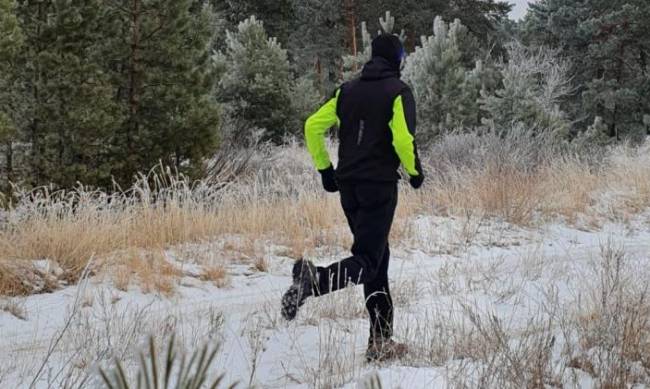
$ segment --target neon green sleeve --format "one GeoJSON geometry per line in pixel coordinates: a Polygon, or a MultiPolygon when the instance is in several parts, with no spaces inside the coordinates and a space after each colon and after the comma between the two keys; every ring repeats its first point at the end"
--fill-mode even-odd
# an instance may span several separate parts
{"type": "Polygon", "coordinates": [[[335,125],[339,125],[339,119],[336,112],[338,99],[340,91],[340,88],[333,97],[315,113],[307,119],[305,126],[305,137],[308,150],[311,155],[318,170],[323,170],[328,168],[332,165],[327,150],[325,142],[325,137],[329,129],[335,125]]]}
{"type": "Polygon", "coordinates": [[[393,106],[393,117],[389,124],[393,137],[393,146],[402,164],[407,172],[411,176],[418,176],[419,173],[416,167],[416,154],[413,136],[409,130],[404,110],[402,96],[400,95],[395,100],[393,106]]]}

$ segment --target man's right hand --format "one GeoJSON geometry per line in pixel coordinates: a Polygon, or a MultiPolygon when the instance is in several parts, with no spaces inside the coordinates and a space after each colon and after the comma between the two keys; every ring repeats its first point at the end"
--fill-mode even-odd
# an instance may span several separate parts
{"type": "Polygon", "coordinates": [[[413,189],[419,189],[422,185],[424,181],[424,177],[422,173],[418,174],[420,175],[414,176],[410,176],[409,182],[413,189]]]}

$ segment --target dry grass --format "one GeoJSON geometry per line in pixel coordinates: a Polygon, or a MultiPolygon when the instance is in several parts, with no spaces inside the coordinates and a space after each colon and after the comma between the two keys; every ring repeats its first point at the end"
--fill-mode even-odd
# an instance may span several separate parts
{"type": "Polygon", "coordinates": [[[45,269],[40,268],[30,261],[22,260],[0,260],[0,296],[15,296],[50,292],[59,288],[63,280],[59,280],[65,274],[54,274],[45,269]]]}
{"type": "Polygon", "coordinates": [[[181,271],[167,260],[164,252],[160,251],[143,251],[135,249],[131,249],[124,253],[110,258],[104,266],[105,270],[112,279],[113,283],[118,290],[127,291],[131,285],[131,281],[136,281],[136,285],[145,293],[159,293],[166,296],[170,296],[174,294],[178,277],[181,275],[181,271]]]}
{"type": "Polygon", "coordinates": [[[230,286],[230,281],[231,281],[226,268],[222,265],[218,265],[214,266],[208,266],[203,269],[203,273],[201,275],[202,280],[211,282],[219,288],[224,288],[230,286]]]}
{"type": "Polygon", "coordinates": [[[19,272],[19,270],[22,266],[11,263],[7,261],[0,261],[0,295],[9,296],[27,294],[33,292],[22,283],[23,277],[19,272]]]}
{"type": "Polygon", "coordinates": [[[508,168],[493,166],[487,166],[484,170],[473,172],[463,172],[446,182],[437,183],[433,191],[434,202],[452,214],[457,214],[467,209],[483,211],[487,216],[498,217],[515,224],[527,225],[533,221],[536,209],[538,210],[544,196],[544,177],[541,172],[531,173],[521,172],[508,168]]]}
{"type": "Polygon", "coordinates": [[[601,247],[601,256],[595,261],[589,279],[597,280],[593,286],[585,288],[588,292],[577,308],[574,324],[577,343],[566,352],[571,356],[571,366],[585,371],[597,378],[599,387],[606,388],[627,387],[634,384],[647,384],[650,377],[650,290],[647,284],[647,271],[640,269],[627,255],[623,247],[608,242],[601,247]]]}
{"type": "MultiPolygon", "coordinates": [[[[268,255],[257,247],[269,241],[288,247],[288,256],[296,258],[313,253],[319,246],[348,247],[350,240],[337,196],[323,193],[306,151],[294,145],[268,151],[254,157],[247,172],[234,182],[216,184],[212,181],[194,182],[160,169],[141,179],[129,191],[107,194],[80,188],[73,191],[52,193],[45,189],[18,194],[19,200],[4,215],[6,220],[0,233],[0,294],[15,295],[31,293],[22,286],[21,274],[5,265],[27,264],[34,259],[52,259],[62,266],[68,281],[74,282],[90,257],[102,259],[101,263],[124,264],[127,268],[116,266],[114,280],[119,288],[126,289],[134,277],[144,283],[145,289],[162,289],[171,292],[173,271],[165,270],[164,262],[156,261],[154,276],[146,276],[140,269],[153,260],[133,260],[134,256],[164,256],[161,252],[173,246],[217,240],[226,236],[239,236],[246,243],[240,247],[243,259],[260,271],[268,270],[268,255]]],[[[413,229],[409,221],[413,215],[425,213],[495,217],[521,225],[532,225],[546,217],[560,216],[571,222],[577,221],[580,215],[588,215],[590,225],[598,225],[598,219],[610,217],[626,219],[650,206],[650,143],[635,148],[624,145],[608,151],[604,160],[594,163],[574,156],[576,151],[560,153],[544,139],[519,136],[511,138],[488,134],[481,137],[474,135],[448,136],[423,154],[429,155],[427,171],[428,181],[424,189],[418,192],[403,188],[391,240],[397,244],[407,242],[413,229]]]]}
{"type": "Polygon", "coordinates": [[[506,135],[504,139],[489,133],[482,138],[471,135],[451,135],[435,146],[429,168],[435,173],[430,178],[430,192],[425,202],[435,205],[446,213],[460,215],[469,212],[480,213],[520,225],[530,225],[549,218],[562,217],[569,223],[575,223],[580,216],[589,216],[594,225],[593,217],[618,218],[622,215],[634,215],[647,210],[650,205],[650,141],[640,146],[621,145],[605,150],[579,150],[570,145],[562,145],[566,150],[559,151],[552,140],[518,135],[506,135]]]}
{"type": "Polygon", "coordinates": [[[635,213],[647,209],[650,205],[650,142],[647,141],[645,145],[639,148],[630,148],[620,147],[608,156],[608,162],[611,167],[606,173],[602,185],[607,188],[613,193],[617,193],[622,201],[622,209],[635,213]],[[630,164],[633,160],[634,164],[630,164]]]}
{"type": "Polygon", "coordinates": [[[542,212],[546,214],[556,214],[562,216],[570,223],[576,222],[578,215],[586,213],[591,207],[595,205],[595,197],[602,184],[606,179],[594,172],[590,166],[576,161],[566,161],[563,163],[555,164],[545,169],[545,181],[553,183],[548,190],[544,191],[545,200],[542,205],[542,212]]]}
{"type": "MultiPolygon", "coordinates": [[[[440,306],[427,307],[424,312],[407,320],[402,334],[407,339],[411,352],[405,363],[419,367],[426,366],[445,367],[450,388],[528,388],[577,387],[581,376],[593,382],[586,387],[611,388],[645,387],[650,381],[650,303],[647,282],[649,270],[638,267],[645,258],[635,259],[627,255],[625,249],[611,242],[602,245],[600,256],[592,260],[592,268],[584,270],[570,285],[571,292],[559,294],[556,285],[545,283],[547,289],[542,300],[526,299],[525,318],[514,319],[504,310],[497,310],[485,302],[469,303],[468,291],[446,304],[443,299],[436,300],[440,306]]],[[[494,297],[499,293],[488,292],[503,281],[496,278],[486,281],[493,285],[478,294],[494,297]]],[[[460,280],[469,274],[484,273],[481,269],[467,270],[449,276],[460,280]]],[[[539,258],[548,267],[554,266],[550,258],[539,258]]],[[[556,264],[563,267],[562,260],[556,264]]]]}

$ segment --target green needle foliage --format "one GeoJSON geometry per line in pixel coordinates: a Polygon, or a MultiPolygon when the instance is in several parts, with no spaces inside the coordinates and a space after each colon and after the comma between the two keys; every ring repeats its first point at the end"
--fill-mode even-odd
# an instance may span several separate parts
{"type": "Polygon", "coordinates": [[[482,62],[477,40],[468,28],[457,19],[451,23],[446,22],[440,17],[436,17],[433,27],[433,34],[423,38],[420,46],[408,57],[402,78],[412,87],[418,107],[418,118],[422,131],[418,131],[422,139],[428,140],[447,131],[477,127],[481,123],[482,115],[478,102],[482,90],[491,89],[496,80],[489,67],[482,62]]]}
{"type": "Polygon", "coordinates": [[[252,129],[262,130],[265,139],[280,143],[282,137],[287,131],[293,115],[290,103],[290,94],[292,79],[286,50],[282,48],[276,39],[268,36],[262,22],[253,16],[239,24],[236,31],[227,33],[226,49],[215,56],[215,63],[223,72],[217,91],[217,98],[227,105],[237,133],[245,138],[252,129]]]}
{"type": "Polygon", "coordinates": [[[525,43],[531,46],[543,46],[558,50],[558,55],[573,63],[570,71],[576,91],[567,102],[578,130],[587,130],[598,121],[605,135],[618,140],[622,139],[639,140],[648,135],[647,129],[643,122],[644,115],[650,114],[650,29],[648,21],[650,17],[650,3],[646,0],[586,0],[580,1],[558,0],[541,0],[530,4],[530,9],[521,27],[525,43]]]}
{"type": "MultiPolygon", "coordinates": [[[[21,115],[15,103],[20,100],[20,94],[14,85],[11,70],[16,66],[15,61],[23,42],[23,35],[15,15],[15,0],[0,0],[0,151],[6,155],[10,155],[14,147],[14,140],[17,134],[15,119],[21,115]]],[[[0,169],[8,178],[12,178],[13,168],[11,158],[5,158],[0,165],[0,169]]],[[[0,189],[4,192],[8,192],[8,186],[6,182],[1,182],[0,189]]]]}
{"type": "MultiPolygon", "coordinates": [[[[100,368],[101,378],[108,389],[198,389],[204,387],[215,389],[222,387],[224,374],[211,381],[208,381],[208,372],[218,352],[218,348],[211,348],[207,345],[192,354],[188,361],[186,353],[177,352],[174,345],[175,338],[173,335],[169,342],[165,356],[164,366],[158,366],[158,353],[152,336],[149,340],[149,354],[140,353],[140,365],[134,381],[129,379],[121,362],[116,360],[114,370],[108,372],[100,368]]],[[[236,383],[227,387],[231,389],[236,388],[236,383]]]]}
{"type": "Polygon", "coordinates": [[[0,182],[13,182],[29,187],[51,185],[55,188],[73,188],[79,183],[105,189],[130,186],[139,172],[145,172],[160,163],[192,176],[201,175],[205,158],[213,154],[218,143],[219,111],[212,94],[217,78],[210,58],[215,34],[216,16],[210,7],[202,6],[198,0],[123,0],[107,2],[99,0],[0,0],[0,161],[0,182]]]}

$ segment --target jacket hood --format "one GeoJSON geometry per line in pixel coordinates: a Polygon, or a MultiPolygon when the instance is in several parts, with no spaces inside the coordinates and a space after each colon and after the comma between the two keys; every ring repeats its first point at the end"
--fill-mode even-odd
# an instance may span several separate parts
{"type": "Polygon", "coordinates": [[[399,65],[396,65],[390,62],[386,59],[382,57],[377,57],[372,58],[368,63],[366,63],[362,71],[361,78],[363,80],[376,80],[390,78],[400,78],[401,75],[399,65]]]}

